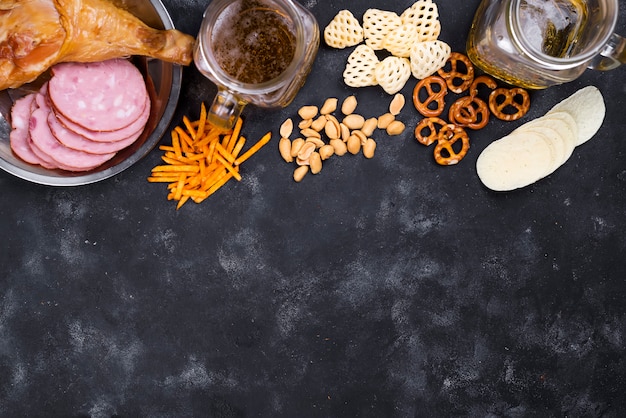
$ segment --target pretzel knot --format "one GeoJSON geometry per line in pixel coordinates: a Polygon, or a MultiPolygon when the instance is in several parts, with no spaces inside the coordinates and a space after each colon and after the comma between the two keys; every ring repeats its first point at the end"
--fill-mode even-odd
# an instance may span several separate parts
{"type": "Polygon", "coordinates": [[[449,113],[449,121],[453,124],[475,130],[481,129],[486,126],[489,120],[489,109],[486,103],[480,98],[473,96],[464,96],[457,100],[450,106],[449,113]]]}
{"type": "Polygon", "coordinates": [[[451,124],[446,124],[439,132],[437,142],[434,151],[434,157],[436,162],[441,165],[454,165],[464,158],[470,146],[469,138],[466,132],[462,127],[451,124]],[[456,143],[460,140],[460,149],[456,143]]]}
{"type": "Polygon", "coordinates": [[[433,117],[438,116],[443,112],[445,105],[444,97],[447,93],[447,88],[445,80],[437,76],[429,76],[419,81],[416,85],[413,92],[413,102],[416,109],[425,117],[433,117]],[[423,89],[426,93],[426,97],[422,102],[421,98],[423,89]],[[436,107],[432,107],[433,103],[436,107]]]}
{"type": "Polygon", "coordinates": [[[493,90],[497,88],[497,82],[491,77],[487,75],[482,75],[475,77],[469,89],[469,95],[475,98],[478,94],[479,85],[485,85],[488,89],[493,90]]]}
{"type": "Polygon", "coordinates": [[[463,92],[470,87],[474,78],[474,68],[468,57],[458,52],[451,52],[448,62],[451,70],[447,71],[447,66],[438,70],[437,74],[445,80],[449,90],[458,94],[463,92]]]}
{"type": "Polygon", "coordinates": [[[437,140],[439,135],[439,131],[442,127],[448,125],[445,121],[437,117],[429,117],[421,120],[417,125],[415,131],[415,136],[418,142],[424,145],[429,146],[437,140]]]}
{"type": "Polygon", "coordinates": [[[492,113],[499,119],[506,121],[513,121],[521,118],[527,113],[530,107],[530,98],[528,92],[521,88],[515,88],[509,89],[503,88],[499,88],[492,91],[489,97],[489,107],[492,113]]]}

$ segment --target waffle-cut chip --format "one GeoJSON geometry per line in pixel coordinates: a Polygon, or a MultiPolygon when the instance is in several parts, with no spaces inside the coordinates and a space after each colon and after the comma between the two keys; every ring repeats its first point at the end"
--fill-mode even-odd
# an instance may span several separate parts
{"type": "Polygon", "coordinates": [[[438,19],[438,9],[436,4],[430,1],[424,0],[419,0],[410,7],[405,10],[400,16],[402,24],[412,24],[417,27],[419,36],[418,39],[421,42],[435,40],[437,39],[441,31],[441,25],[438,19]]]}
{"type": "Polygon", "coordinates": [[[400,91],[404,86],[411,75],[410,64],[409,60],[406,58],[393,56],[389,56],[378,64],[375,69],[375,76],[378,83],[388,94],[394,94],[400,91]]]}
{"type": "Polygon", "coordinates": [[[363,44],[356,47],[354,51],[349,55],[346,67],[343,74],[344,82],[351,87],[361,87],[377,85],[377,80],[375,76],[375,70],[379,61],[374,50],[365,44],[363,44]]]}
{"type": "Polygon", "coordinates": [[[358,21],[349,10],[340,10],[337,14],[324,30],[324,39],[327,45],[334,48],[341,49],[357,45],[363,41],[363,29],[358,21]]]}
{"type": "Polygon", "coordinates": [[[411,71],[414,77],[420,80],[432,75],[438,70],[443,67],[450,56],[451,52],[451,47],[446,43],[439,40],[434,41],[418,42],[413,45],[410,52],[410,57],[411,71]]]}
{"type": "Polygon", "coordinates": [[[397,57],[403,57],[408,58],[410,55],[411,46],[418,41],[419,37],[418,29],[415,25],[408,23],[410,24],[404,24],[398,27],[387,34],[383,40],[383,47],[393,55],[397,57]]]}
{"type": "Polygon", "coordinates": [[[402,24],[400,17],[394,12],[375,9],[368,9],[363,16],[363,27],[365,42],[366,44],[375,50],[380,50],[384,49],[383,44],[383,40],[387,34],[402,24]]]}

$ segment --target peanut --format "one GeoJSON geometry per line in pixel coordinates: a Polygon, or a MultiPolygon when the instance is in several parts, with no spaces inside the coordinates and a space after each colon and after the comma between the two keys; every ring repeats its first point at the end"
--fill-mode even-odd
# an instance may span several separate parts
{"type": "Polygon", "coordinates": [[[401,134],[405,129],[405,125],[401,121],[395,120],[389,124],[386,129],[388,135],[392,136],[401,134]]]}
{"type": "Polygon", "coordinates": [[[387,129],[390,123],[394,121],[395,120],[395,116],[394,115],[390,113],[386,113],[378,118],[378,128],[381,129],[387,129]]]}
{"type": "Polygon", "coordinates": [[[365,121],[363,126],[360,130],[368,137],[372,135],[374,131],[377,127],[378,122],[377,118],[370,118],[365,121]]]}
{"type": "Polygon", "coordinates": [[[310,127],[312,124],[313,120],[311,119],[304,119],[306,120],[302,120],[298,125],[299,129],[303,129],[310,128],[310,127]]]}
{"type": "Polygon", "coordinates": [[[365,120],[363,116],[356,114],[350,114],[343,119],[343,124],[345,124],[349,129],[353,130],[360,129],[363,127],[365,120]]]}
{"type": "Polygon", "coordinates": [[[325,115],[329,114],[333,112],[337,109],[338,99],[336,98],[328,98],[324,103],[320,111],[321,115],[325,115]]]}
{"type": "Polygon", "coordinates": [[[347,147],[345,143],[341,140],[337,139],[332,139],[331,141],[330,139],[330,144],[334,149],[334,153],[339,156],[344,156],[347,151],[347,147]]]}
{"type": "Polygon", "coordinates": [[[336,126],[332,121],[328,120],[325,125],[324,129],[327,136],[331,139],[335,139],[339,138],[340,134],[338,131],[336,126]]]}
{"type": "Polygon", "coordinates": [[[320,148],[325,145],[325,143],[322,139],[313,137],[308,137],[310,138],[306,138],[305,143],[309,142],[315,144],[316,148],[320,148]]]}
{"type": "Polygon", "coordinates": [[[328,144],[323,146],[319,149],[319,153],[320,155],[322,160],[326,160],[332,156],[335,152],[335,150],[333,146],[328,144]]]}
{"type": "Polygon", "coordinates": [[[313,105],[309,106],[305,106],[301,107],[298,111],[299,116],[304,120],[309,119],[313,119],[318,113],[318,107],[313,105]]]}
{"type": "Polygon", "coordinates": [[[351,135],[348,139],[347,144],[347,149],[351,154],[355,155],[359,153],[361,149],[361,141],[359,137],[355,135],[351,135]]]}
{"type": "Polygon", "coordinates": [[[394,116],[398,115],[401,111],[405,104],[405,97],[401,93],[397,93],[393,98],[390,104],[389,108],[389,112],[394,116]]]}
{"type": "Polygon", "coordinates": [[[340,125],[341,135],[341,139],[345,142],[346,142],[350,135],[350,130],[345,124],[341,123],[340,125]]]}
{"type": "Polygon", "coordinates": [[[353,94],[352,96],[348,96],[343,102],[342,105],[341,110],[344,115],[348,115],[352,114],[355,110],[357,106],[357,102],[356,98],[353,94]]]}
{"type": "Polygon", "coordinates": [[[282,137],[279,142],[279,151],[283,159],[288,163],[294,162],[293,161],[293,157],[291,154],[291,150],[292,146],[291,142],[288,138],[284,137],[282,137]]]}
{"type": "Polygon", "coordinates": [[[305,166],[300,166],[294,170],[293,177],[293,178],[296,182],[300,182],[308,172],[309,170],[309,166],[303,165],[305,166]]]}
{"type": "Polygon", "coordinates": [[[310,157],[309,162],[312,175],[313,174],[318,174],[322,169],[322,160],[320,154],[317,152],[313,152],[310,157]]]}
{"type": "Polygon", "coordinates": [[[298,139],[293,140],[291,144],[291,156],[295,158],[298,154],[305,142],[305,140],[301,138],[296,138],[298,139]]]}
{"type": "Polygon", "coordinates": [[[322,115],[313,121],[310,127],[312,129],[318,132],[319,132],[324,129],[326,122],[327,124],[327,120],[326,116],[322,115]]]}
{"type": "Polygon", "coordinates": [[[314,144],[310,142],[304,142],[306,143],[302,146],[297,155],[298,160],[303,161],[307,161],[316,148],[315,144],[314,144]]]}
{"type": "Polygon", "coordinates": [[[279,131],[281,138],[289,138],[289,137],[293,131],[293,122],[291,118],[289,118],[285,120],[281,126],[279,131]]]}
{"type": "Polygon", "coordinates": [[[363,146],[363,154],[366,158],[370,159],[374,157],[375,150],[377,145],[375,141],[371,138],[368,138],[366,142],[363,146]]]}
{"type": "Polygon", "coordinates": [[[306,138],[310,137],[321,138],[321,134],[317,131],[311,128],[306,128],[301,130],[300,134],[306,138]]]}

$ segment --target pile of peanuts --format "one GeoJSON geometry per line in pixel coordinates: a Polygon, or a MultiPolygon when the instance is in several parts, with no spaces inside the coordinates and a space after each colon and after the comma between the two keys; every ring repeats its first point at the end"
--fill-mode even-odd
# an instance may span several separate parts
{"type": "Polygon", "coordinates": [[[314,105],[303,106],[297,111],[301,119],[298,125],[300,136],[292,140],[290,138],[294,130],[294,124],[291,117],[284,121],[280,128],[279,152],[284,160],[288,163],[296,162],[297,167],[292,175],[296,182],[300,182],[309,171],[313,174],[317,174],[322,170],[323,162],[329,159],[332,155],[342,156],[348,153],[356,155],[362,152],[364,157],[369,159],[374,157],[377,142],[371,137],[376,129],[384,130],[389,136],[400,135],[405,129],[405,124],[395,118],[405,105],[405,97],[398,92],[393,98],[389,106],[389,112],[378,117],[366,118],[360,114],[354,113],[357,107],[357,98],[353,95],[345,98],[340,107],[338,98],[327,98],[321,108],[314,105]],[[343,115],[340,122],[334,114],[338,107],[343,115]]]}

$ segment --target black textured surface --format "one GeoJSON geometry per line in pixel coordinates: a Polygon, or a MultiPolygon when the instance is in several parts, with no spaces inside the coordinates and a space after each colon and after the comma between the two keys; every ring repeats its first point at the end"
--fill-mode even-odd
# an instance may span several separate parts
{"type": "MultiPolygon", "coordinates": [[[[163,186],[147,183],[146,178],[161,156],[157,150],[130,169],[102,183],[72,188],[44,188],[0,172],[0,416],[93,417],[561,417],[625,417],[626,261],[626,171],[625,118],[626,68],[607,73],[588,72],[578,81],[534,94],[529,118],[538,116],[581,86],[596,85],[606,97],[606,121],[594,139],[576,149],[570,160],[551,176],[522,190],[499,195],[483,188],[476,175],[474,163],[483,147],[520,124],[494,121],[473,136],[471,152],[457,167],[437,167],[430,150],[412,139],[418,115],[409,104],[399,117],[409,127],[402,137],[379,136],[375,159],[347,156],[330,160],[321,173],[294,184],[291,166],[281,161],[277,149],[277,126],[304,104],[321,104],[326,97],[357,94],[360,114],[377,116],[385,112],[390,98],[379,88],[348,89],[340,76],[350,49],[338,51],[322,46],[309,80],[290,108],[271,112],[246,108],[244,134],[253,140],[272,129],[275,139],[242,167],[243,181],[230,183],[206,202],[176,211],[163,186]]],[[[477,1],[438,0],[443,39],[461,51],[477,1]]],[[[173,123],[196,113],[202,100],[210,101],[216,89],[192,67],[185,69],[183,92],[173,123]]],[[[369,7],[400,12],[412,2],[360,2],[311,0],[302,3],[316,15],[322,29],[339,9],[349,8],[358,18],[369,7]]],[[[196,34],[206,2],[167,0],[166,4],[178,29],[196,34]]],[[[416,81],[410,80],[404,91],[408,99],[416,81]]],[[[624,10],[619,31],[626,33],[624,10]]]]}

